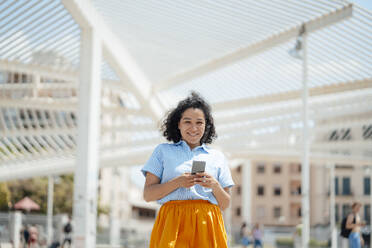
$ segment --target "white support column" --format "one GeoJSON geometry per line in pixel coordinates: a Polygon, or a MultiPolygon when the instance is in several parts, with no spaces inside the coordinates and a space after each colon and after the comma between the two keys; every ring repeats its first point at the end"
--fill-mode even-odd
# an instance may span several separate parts
{"type": "Polygon", "coordinates": [[[247,159],[242,166],[242,213],[243,221],[247,223],[248,225],[251,224],[251,162],[247,159]]]}
{"type": "Polygon", "coordinates": [[[118,169],[116,168],[112,168],[111,181],[111,193],[110,214],[110,243],[111,247],[119,247],[120,243],[120,224],[119,215],[118,196],[118,190],[120,187],[120,183],[118,179],[119,175],[118,169]]]}
{"type": "Polygon", "coordinates": [[[38,90],[40,87],[40,75],[38,74],[34,74],[32,80],[33,78],[33,97],[36,98],[38,97],[38,90]]]}
{"type": "Polygon", "coordinates": [[[96,228],[97,206],[98,173],[99,167],[99,152],[100,126],[101,74],[101,62],[102,48],[100,38],[94,29],[87,27],[83,27],[81,34],[80,78],[78,95],[79,99],[78,116],[77,114],[78,122],[77,154],[74,184],[74,203],[73,207],[74,237],[73,236],[74,247],[83,248],[91,248],[96,246],[96,228]]]}
{"type": "Polygon", "coordinates": [[[13,247],[19,247],[20,245],[20,234],[22,223],[22,213],[18,211],[16,211],[9,214],[9,224],[10,238],[12,242],[13,240],[13,247]]]}
{"type": "Polygon", "coordinates": [[[310,237],[310,216],[309,205],[310,171],[309,159],[310,147],[309,132],[308,121],[309,117],[308,94],[308,88],[307,75],[308,71],[307,64],[307,33],[306,29],[302,35],[303,64],[302,71],[302,77],[303,89],[302,96],[302,100],[303,132],[303,143],[302,166],[302,222],[303,226],[302,235],[302,244],[304,248],[308,248],[310,237]]]}
{"type": "Polygon", "coordinates": [[[330,172],[330,229],[332,244],[332,248],[337,248],[337,232],[335,220],[335,168],[334,164],[330,164],[329,166],[330,172]]]}
{"type": "Polygon", "coordinates": [[[47,245],[50,245],[53,239],[53,207],[54,189],[54,178],[52,175],[48,177],[48,194],[47,203],[48,201],[47,210],[47,245]]]}

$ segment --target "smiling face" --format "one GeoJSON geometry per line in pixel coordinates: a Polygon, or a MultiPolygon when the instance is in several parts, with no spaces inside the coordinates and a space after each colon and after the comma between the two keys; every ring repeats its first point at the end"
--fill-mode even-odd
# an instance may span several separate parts
{"type": "Polygon", "coordinates": [[[180,120],[178,124],[178,127],[180,131],[182,138],[189,146],[192,149],[200,145],[200,141],[204,134],[205,128],[205,118],[204,114],[202,110],[197,108],[188,108],[183,112],[180,120]]]}

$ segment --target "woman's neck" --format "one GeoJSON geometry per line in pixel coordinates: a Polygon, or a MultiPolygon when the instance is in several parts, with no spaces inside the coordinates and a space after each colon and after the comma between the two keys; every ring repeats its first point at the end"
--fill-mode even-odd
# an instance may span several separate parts
{"type": "Polygon", "coordinates": [[[197,147],[201,145],[199,144],[189,144],[189,143],[185,141],[185,143],[189,146],[190,150],[192,150],[197,147]]]}

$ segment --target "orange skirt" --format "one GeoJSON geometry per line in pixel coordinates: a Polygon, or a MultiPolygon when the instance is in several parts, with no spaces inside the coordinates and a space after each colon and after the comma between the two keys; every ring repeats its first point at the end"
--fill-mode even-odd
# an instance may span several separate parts
{"type": "Polygon", "coordinates": [[[166,203],[161,207],[152,230],[150,244],[149,248],[227,248],[227,237],[221,212],[219,207],[204,200],[180,200],[176,201],[171,201],[166,203]]]}

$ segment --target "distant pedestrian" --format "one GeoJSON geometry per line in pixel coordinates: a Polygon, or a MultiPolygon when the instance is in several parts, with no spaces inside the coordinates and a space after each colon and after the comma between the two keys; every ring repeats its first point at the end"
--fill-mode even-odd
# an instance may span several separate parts
{"type": "Polygon", "coordinates": [[[254,248],[261,247],[259,248],[263,248],[263,240],[262,242],[263,236],[263,232],[260,228],[258,223],[256,223],[252,231],[252,233],[254,241],[254,248]]]}
{"type": "Polygon", "coordinates": [[[37,227],[34,225],[33,225],[28,228],[29,233],[28,248],[37,248],[39,247],[38,240],[39,233],[37,227]]]}
{"type": "Polygon", "coordinates": [[[249,239],[250,235],[250,232],[248,227],[246,223],[244,222],[241,227],[240,230],[239,237],[240,235],[240,243],[241,243],[243,248],[249,247],[247,246],[251,244],[250,237],[249,239]]]}
{"type": "Polygon", "coordinates": [[[29,229],[28,231],[28,227],[26,224],[24,227],[23,225],[22,233],[23,243],[23,247],[26,248],[27,248],[29,242],[30,236],[29,229]]]}
{"type": "Polygon", "coordinates": [[[68,243],[68,247],[71,247],[72,241],[72,234],[73,228],[72,230],[71,216],[70,218],[69,216],[68,221],[65,225],[63,229],[64,237],[64,239],[62,243],[62,248],[64,248],[65,244],[68,243]]]}
{"type": "Polygon", "coordinates": [[[349,247],[352,248],[360,248],[364,246],[364,241],[361,235],[361,227],[365,226],[365,224],[361,219],[359,215],[359,211],[362,205],[358,202],[354,202],[352,205],[352,212],[348,215],[346,223],[346,229],[352,230],[349,236],[349,247]]]}

